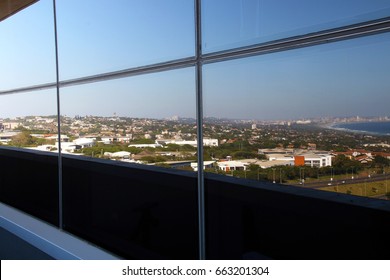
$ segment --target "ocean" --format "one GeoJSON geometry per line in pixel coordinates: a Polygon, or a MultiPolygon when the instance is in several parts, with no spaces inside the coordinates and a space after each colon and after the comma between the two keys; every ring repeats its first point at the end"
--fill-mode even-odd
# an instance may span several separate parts
{"type": "Polygon", "coordinates": [[[332,126],[334,128],[342,130],[346,130],[350,131],[361,132],[370,134],[383,135],[390,135],[390,121],[385,121],[387,122],[368,122],[346,123],[339,123],[332,126]]]}

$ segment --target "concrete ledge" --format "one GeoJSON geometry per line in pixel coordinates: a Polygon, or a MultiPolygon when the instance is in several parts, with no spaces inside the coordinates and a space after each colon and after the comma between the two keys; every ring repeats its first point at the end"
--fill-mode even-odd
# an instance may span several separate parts
{"type": "Polygon", "coordinates": [[[91,260],[114,260],[119,259],[118,257],[74,236],[37,219],[2,203],[0,203],[0,226],[6,230],[47,254],[55,259],[68,260],[82,259],[91,260]]]}

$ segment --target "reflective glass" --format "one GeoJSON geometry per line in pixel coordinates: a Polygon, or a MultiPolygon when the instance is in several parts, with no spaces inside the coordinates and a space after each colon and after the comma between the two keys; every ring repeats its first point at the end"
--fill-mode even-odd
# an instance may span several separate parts
{"type": "Polygon", "coordinates": [[[205,137],[217,137],[221,146],[217,149],[206,149],[206,154],[218,162],[218,172],[224,174],[296,185],[312,186],[313,188],[374,197],[385,197],[387,179],[386,175],[390,169],[390,118],[388,106],[390,102],[390,84],[388,78],[390,58],[390,34],[384,34],[313,47],[206,65],[203,72],[204,92],[205,137]],[[227,161],[236,161],[236,165],[226,170],[227,161]],[[235,168],[243,171],[237,173],[235,168]]]}
{"type": "Polygon", "coordinates": [[[161,166],[191,170],[191,162],[196,162],[196,139],[194,70],[190,68],[108,81],[66,88],[61,89],[61,98],[62,132],[67,134],[73,140],[73,144],[68,143],[64,145],[71,145],[69,152],[102,158],[147,164],[156,164],[161,166]]]}
{"type": "Polygon", "coordinates": [[[55,82],[55,55],[54,38],[53,15],[52,1],[48,0],[41,0],[16,14],[0,22],[0,36],[1,40],[0,47],[0,91],[3,90],[51,82],[55,82]]]}
{"type": "Polygon", "coordinates": [[[203,51],[207,53],[280,39],[343,26],[390,16],[390,0],[375,0],[371,1],[361,0],[350,0],[346,1],[330,0],[313,1],[307,0],[225,0],[202,0],[202,9],[203,51]]]}
{"type": "Polygon", "coordinates": [[[125,69],[194,55],[194,21],[193,0],[170,0],[166,1],[152,0],[145,0],[129,1],[123,0],[115,1],[89,0],[85,1],[69,0],[59,0],[57,5],[60,54],[60,69],[61,79],[66,79],[125,69]]]}
{"type": "Polygon", "coordinates": [[[56,94],[55,90],[43,90],[39,91],[8,95],[0,95],[0,145],[10,146],[14,146],[22,148],[27,148],[42,151],[58,152],[58,142],[57,144],[58,135],[56,101],[56,94]]]}

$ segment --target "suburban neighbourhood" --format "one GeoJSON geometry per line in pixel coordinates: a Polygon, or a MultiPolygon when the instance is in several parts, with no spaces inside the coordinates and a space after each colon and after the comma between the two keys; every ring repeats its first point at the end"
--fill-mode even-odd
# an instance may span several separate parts
{"type": "MultiPolygon", "coordinates": [[[[358,178],[359,173],[368,176],[389,173],[390,151],[389,136],[374,135],[365,133],[358,134],[334,129],[330,124],[340,122],[354,122],[356,118],[344,119],[329,119],[286,121],[258,121],[205,118],[204,123],[203,147],[204,157],[203,169],[208,172],[243,178],[298,185],[309,184],[310,180],[324,178],[330,182],[326,185],[333,185],[333,179],[341,176],[358,178]]],[[[192,171],[198,171],[197,154],[196,121],[175,116],[167,119],[149,119],[120,117],[115,115],[110,117],[90,116],[61,117],[61,153],[79,155],[140,164],[156,165],[168,168],[174,168],[192,171]]],[[[56,116],[30,116],[10,119],[0,119],[0,145],[11,146],[50,152],[58,152],[59,147],[57,126],[58,121],[56,116]]]]}

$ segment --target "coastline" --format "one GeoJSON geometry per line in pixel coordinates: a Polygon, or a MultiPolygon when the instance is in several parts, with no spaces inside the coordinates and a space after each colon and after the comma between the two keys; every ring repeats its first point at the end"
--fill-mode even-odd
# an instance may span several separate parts
{"type": "Polygon", "coordinates": [[[328,129],[346,132],[361,134],[366,134],[380,136],[390,136],[390,120],[387,120],[383,121],[367,121],[345,122],[336,122],[328,123],[321,126],[328,129]],[[383,124],[384,122],[389,128],[386,130],[382,131],[378,131],[378,129],[374,130],[367,129],[367,125],[368,126],[373,125],[383,124]],[[361,126],[360,129],[359,129],[355,126],[361,126]],[[364,125],[365,127],[366,129],[364,129],[364,125]]]}

